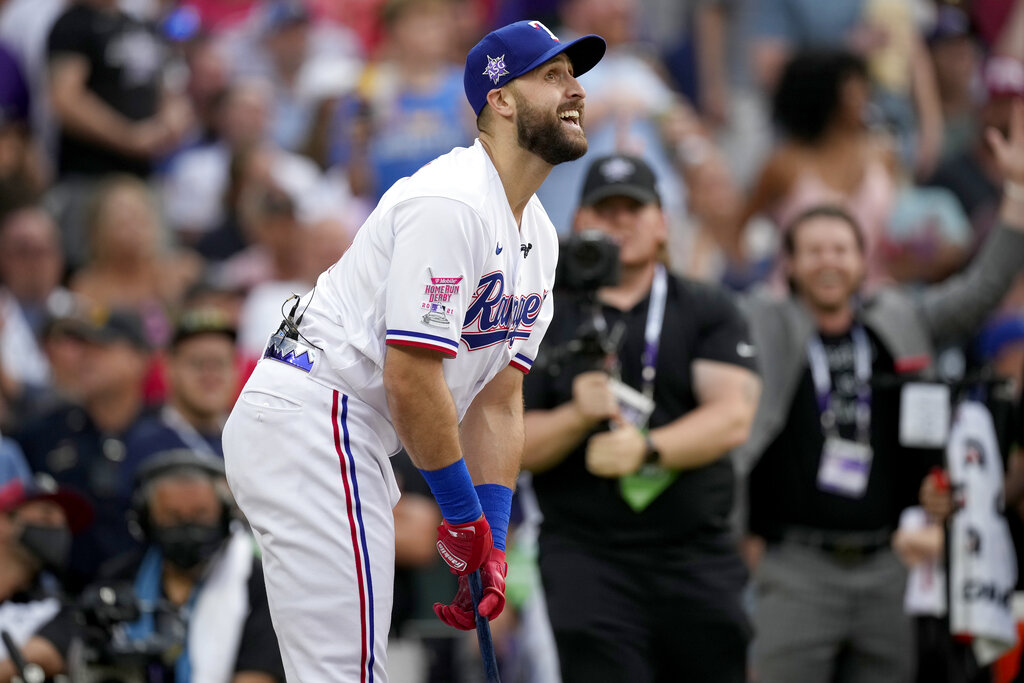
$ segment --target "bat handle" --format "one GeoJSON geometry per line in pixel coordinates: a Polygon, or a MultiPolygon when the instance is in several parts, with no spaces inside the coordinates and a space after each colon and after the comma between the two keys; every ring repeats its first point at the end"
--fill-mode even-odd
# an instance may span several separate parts
{"type": "Polygon", "coordinates": [[[487,683],[501,683],[488,619],[479,613],[479,605],[483,592],[479,568],[467,577],[473,604],[477,635],[487,683]]]}

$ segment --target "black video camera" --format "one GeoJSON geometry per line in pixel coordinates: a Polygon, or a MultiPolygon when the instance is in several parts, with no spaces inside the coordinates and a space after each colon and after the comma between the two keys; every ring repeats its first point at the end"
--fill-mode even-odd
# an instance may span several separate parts
{"type": "Polygon", "coordinates": [[[68,666],[80,673],[76,679],[96,683],[140,683],[145,680],[144,671],[147,663],[159,661],[169,666],[180,654],[184,646],[187,629],[184,615],[168,601],[161,600],[151,604],[139,599],[131,582],[113,582],[93,585],[85,590],[75,605],[76,616],[82,635],[80,646],[68,666]],[[147,613],[152,615],[154,622],[153,631],[143,638],[130,638],[125,627],[147,613]]]}
{"type": "Polygon", "coordinates": [[[587,229],[571,236],[560,243],[558,263],[556,269],[555,288],[580,294],[592,298],[599,288],[617,284],[620,276],[619,247],[601,231],[594,229],[587,229]]]}
{"type": "Polygon", "coordinates": [[[588,229],[575,234],[560,243],[559,259],[556,269],[555,290],[575,299],[583,314],[583,318],[572,339],[556,347],[541,350],[534,367],[553,375],[558,375],[563,371],[566,361],[573,357],[584,359],[585,365],[604,369],[609,358],[617,352],[624,330],[606,327],[597,296],[597,289],[618,284],[620,277],[619,246],[603,233],[595,229],[588,229]]]}

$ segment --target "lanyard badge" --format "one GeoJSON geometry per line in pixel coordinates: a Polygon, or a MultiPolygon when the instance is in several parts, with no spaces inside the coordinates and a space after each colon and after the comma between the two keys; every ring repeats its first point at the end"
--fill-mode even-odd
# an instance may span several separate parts
{"type": "Polygon", "coordinates": [[[819,489],[849,498],[861,498],[866,491],[873,454],[870,444],[871,400],[871,353],[869,340],[863,327],[859,325],[852,330],[854,369],[857,393],[856,404],[856,440],[843,439],[840,434],[833,402],[833,390],[827,355],[819,336],[812,337],[808,344],[808,358],[816,395],[821,427],[825,438],[819,466],[817,482],[819,489]]]}
{"type": "MultiPolygon", "coordinates": [[[[642,367],[640,392],[614,380],[613,390],[620,405],[620,413],[640,430],[646,430],[655,403],[653,398],[657,363],[667,301],[667,272],[662,264],[657,264],[652,284],[644,333],[644,346],[641,358],[642,367]]],[[[620,478],[620,493],[629,507],[639,513],[652,503],[678,476],[678,472],[651,464],[643,466],[638,472],[620,478]]]]}

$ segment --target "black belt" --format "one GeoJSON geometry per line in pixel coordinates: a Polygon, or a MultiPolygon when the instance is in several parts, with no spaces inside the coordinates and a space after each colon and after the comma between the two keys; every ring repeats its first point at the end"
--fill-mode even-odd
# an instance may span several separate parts
{"type": "Polygon", "coordinates": [[[891,546],[892,529],[882,529],[871,531],[842,531],[818,529],[806,527],[790,527],[783,534],[783,541],[819,550],[838,560],[853,561],[866,559],[881,550],[891,546]]]}

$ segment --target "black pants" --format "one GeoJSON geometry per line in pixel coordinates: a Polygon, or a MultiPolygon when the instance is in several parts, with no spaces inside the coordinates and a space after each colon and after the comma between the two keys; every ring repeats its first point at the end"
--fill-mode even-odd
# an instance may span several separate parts
{"type": "Polygon", "coordinates": [[[656,550],[631,557],[614,557],[605,549],[588,549],[565,539],[542,534],[540,541],[540,568],[549,614],[560,660],[563,683],[745,683],[747,648],[751,630],[741,604],[741,593],[746,580],[746,570],[728,538],[709,549],[668,560],[665,552],[656,550]]]}

